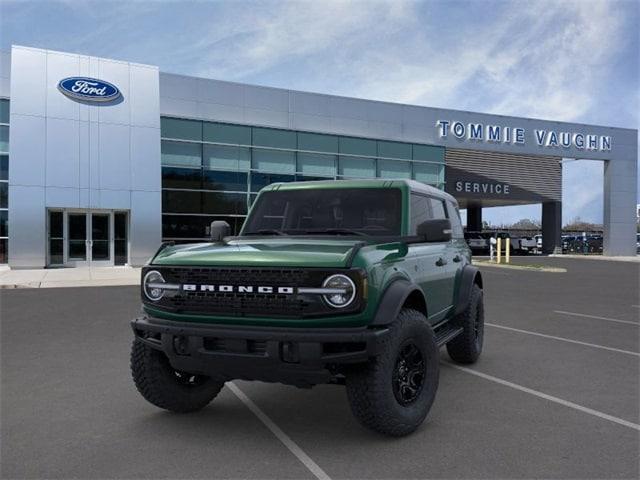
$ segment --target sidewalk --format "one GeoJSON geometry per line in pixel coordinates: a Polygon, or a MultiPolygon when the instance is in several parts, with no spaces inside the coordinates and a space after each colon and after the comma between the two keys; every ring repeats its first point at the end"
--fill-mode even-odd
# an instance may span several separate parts
{"type": "Polygon", "coordinates": [[[549,257],[558,258],[585,259],[593,260],[610,261],[627,262],[631,262],[640,263],[640,255],[632,256],[615,256],[593,255],[571,254],[550,254],[549,257]]]}
{"type": "Polygon", "coordinates": [[[45,288],[68,287],[99,286],[140,285],[140,268],[121,266],[117,267],[90,267],[47,269],[4,269],[0,270],[0,288],[45,288]]]}

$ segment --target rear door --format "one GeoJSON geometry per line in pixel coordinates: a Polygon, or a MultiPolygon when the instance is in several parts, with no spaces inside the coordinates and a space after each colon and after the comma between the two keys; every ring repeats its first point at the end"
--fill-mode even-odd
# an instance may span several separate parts
{"type": "Polygon", "coordinates": [[[443,304],[444,312],[443,317],[447,315],[454,304],[455,294],[456,279],[460,272],[463,261],[459,248],[454,239],[454,228],[456,219],[451,216],[446,204],[446,201],[439,198],[431,197],[429,198],[431,209],[433,219],[449,219],[452,226],[452,238],[449,242],[443,243],[445,251],[444,256],[446,263],[443,267],[445,277],[442,288],[444,297],[443,304]]]}
{"type": "MultiPolygon", "coordinates": [[[[437,243],[426,242],[422,243],[410,243],[405,259],[406,263],[405,267],[414,280],[422,289],[425,295],[430,323],[435,323],[445,317],[451,305],[450,286],[450,274],[449,266],[451,262],[448,258],[448,246],[447,242],[437,243]]],[[[410,216],[411,220],[410,235],[415,235],[417,226],[424,221],[433,218],[433,214],[430,197],[412,192],[410,206],[410,216]]]]}

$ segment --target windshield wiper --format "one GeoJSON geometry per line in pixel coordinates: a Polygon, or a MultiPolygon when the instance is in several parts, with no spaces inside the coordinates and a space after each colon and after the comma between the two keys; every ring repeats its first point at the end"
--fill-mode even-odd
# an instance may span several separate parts
{"type": "Polygon", "coordinates": [[[311,234],[328,234],[343,235],[347,235],[368,236],[364,233],[359,231],[346,228],[326,228],[328,229],[323,229],[305,230],[304,233],[311,234]]]}
{"type": "Polygon", "coordinates": [[[243,233],[245,234],[243,235],[277,235],[281,236],[286,235],[285,233],[279,230],[275,229],[258,229],[260,230],[243,233]]]}

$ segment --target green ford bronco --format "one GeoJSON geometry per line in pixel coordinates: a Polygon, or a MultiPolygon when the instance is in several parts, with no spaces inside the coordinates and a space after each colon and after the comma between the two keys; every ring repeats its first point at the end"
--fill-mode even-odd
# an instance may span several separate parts
{"type": "Polygon", "coordinates": [[[434,400],[439,380],[439,347],[446,345],[450,358],[463,364],[477,361],[483,344],[483,284],[479,270],[472,266],[455,199],[444,192],[412,180],[368,180],[317,181],[269,185],[259,193],[238,236],[230,236],[227,222],[212,222],[210,243],[164,245],[142,270],[143,315],[131,322],[135,337],[131,357],[132,378],[143,397],[156,406],[175,412],[191,412],[205,407],[222,389],[225,382],[237,379],[276,382],[303,387],[326,383],[345,385],[352,412],[363,425],[381,433],[398,436],[411,433],[423,422],[434,400]]]}

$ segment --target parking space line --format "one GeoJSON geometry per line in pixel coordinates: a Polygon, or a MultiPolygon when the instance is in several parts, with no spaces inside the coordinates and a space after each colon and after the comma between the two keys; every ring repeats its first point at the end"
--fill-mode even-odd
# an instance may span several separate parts
{"type": "Polygon", "coordinates": [[[565,315],[595,319],[613,322],[625,324],[629,324],[637,326],[640,326],[640,323],[631,321],[628,321],[606,317],[578,313],[572,312],[555,310],[552,312],[565,315]]]}
{"type": "Polygon", "coordinates": [[[636,356],[640,357],[640,353],[631,351],[614,348],[570,339],[564,337],[560,337],[524,330],[514,328],[485,322],[485,325],[492,327],[520,333],[552,339],[566,342],[600,349],[636,356]]]}
{"type": "Polygon", "coordinates": [[[247,408],[258,417],[258,418],[281,442],[318,480],[331,480],[329,476],[283,431],[236,385],[232,382],[227,382],[226,385],[247,408]]]}
{"type": "Polygon", "coordinates": [[[447,362],[442,362],[446,365],[456,369],[482,378],[520,391],[582,412],[601,418],[620,425],[640,431],[640,425],[587,407],[535,390],[523,386],[512,382],[465,367],[447,362]]]}

